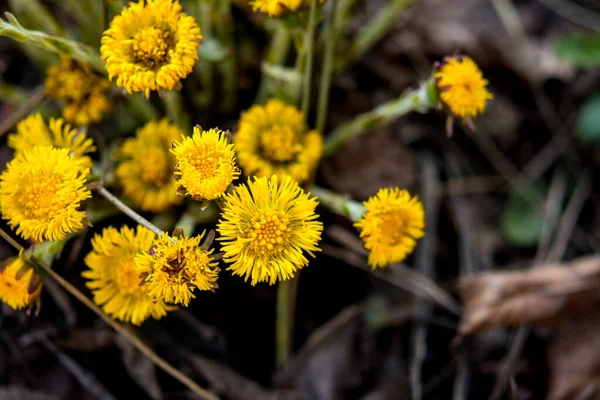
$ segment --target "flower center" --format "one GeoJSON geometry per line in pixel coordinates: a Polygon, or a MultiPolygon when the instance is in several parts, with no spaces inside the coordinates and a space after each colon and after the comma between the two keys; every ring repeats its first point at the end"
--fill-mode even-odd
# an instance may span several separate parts
{"type": "Polygon", "coordinates": [[[149,68],[154,69],[162,65],[166,62],[173,43],[172,35],[169,30],[155,27],[146,27],[137,32],[134,36],[132,42],[132,51],[135,62],[143,64],[149,68]]]}
{"type": "Polygon", "coordinates": [[[396,212],[387,212],[381,216],[381,242],[386,245],[390,246],[394,246],[400,244],[402,239],[405,237],[405,222],[402,213],[396,212]]]}
{"type": "Polygon", "coordinates": [[[296,132],[289,126],[275,125],[261,133],[260,140],[261,149],[265,156],[273,161],[282,162],[286,162],[292,160],[297,152],[302,151],[302,146],[300,143],[296,143],[296,132]]]}
{"type": "Polygon", "coordinates": [[[208,154],[199,154],[194,158],[190,158],[189,162],[191,166],[193,166],[199,175],[198,177],[200,180],[213,179],[219,166],[219,159],[217,154],[208,154]]]}
{"type": "Polygon", "coordinates": [[[140,275],[138,271],[136,271],[135,266],[131,264],[132,261],[120,263],[115,270],[115,281],[120,289],[122,293],[129,294],[135,294],[139,293],[143,291],[143,287],[140,286],[141,280],[139,276],[140,275]]]}
{"type": "Polygon", "coordinates": [[[64,203],[56,200],[58,199],[57,192],[60,187],[60,180],[53,176],[44,181],[34,181],[25,186],[19,200],[23,207],[26,218],[31,219],[51,219],[53,215],[59,213],[64,207],[64,203]]]}
{"type": "Polygon", "coordinates": [[[282,213],[270,212],[266,212],[261,215],[255,216],[251,221],[250,237],[255,250],[261,254],[266,253],[274,253],[280,251],[283,247],[288,235],[289,221],[282,213]]]}
{"type": "Polygon", "coordinates": [[[140,173],[141,180],[146,183],[159,186],[167,181],[169,177],[169,174],[172,170],[169,159],[170,155],[164,149],[157,147],[151,147],[144,152],[142,160],[143,164],[140,173]]]}

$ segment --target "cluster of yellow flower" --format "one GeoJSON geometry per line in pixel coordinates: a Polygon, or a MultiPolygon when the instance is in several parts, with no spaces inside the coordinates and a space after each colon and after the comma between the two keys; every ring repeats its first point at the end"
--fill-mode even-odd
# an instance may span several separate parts
{"type": "MultiPolygon", "coordinates": [[[[111,317],[137,325],[150,317],[161,318],[178,305],[188,306],[196,290],[216,290],[221,257],[231,271],[254,285],[260,282],[274,283],[293,278],[296,272],[308,264],[307,254],[314,257],[324,228],[315,211],[319,201],[300,186],[310,187],[323,151],[322,133],[308,128],[305,116],[295,107],[273,98],[264,105],[255,105],[241,115],[235,135],[216,129],[204,130],[196,126],[191,136],[165,119],[148,123],[117,149],[115,175],[125,195],[142,211],[159,212],[181,203],[186,195],[197,201],[215,201],[222,209],[217,229],[222,254],[214,253],[213,234],[185,237],[177,232],[159,235],[144,226],[105,229],[92,239],[92,250],[84,259],[89,269],[83,272],[95,300],[111,317]],[[250,179],[235,186],[242,172],[250,179]]],[[[92,196],[88,184],[95,145],[84,129],[73,129],[61,119],[51,119],[47,125],[40,114],[34,114],[22,120],[7,140],[16,153],[0,177],[0,212],[17,234],[36,243],[62,240],[84,227],[87,215],[82,203],[92,196]]],[[[193,70],[202,36],[194,19],[184,14],[177,0],[147,0],[132,4],[116,16],[102,38],[101,53],[109,78],[129,92],[142,92],[149,98],[151,91],[173,89],[193,70]]],[[[425,217],[422,204],[403,189],[383,189],[364,203],[365,211],[355,224],[369,252],[369,264],[374,268],[404,260],[424,234],[425,217]]],[[[99,120],[110,106],[105,95],[110,83],[97,77],[86,66],[66,59],[48,70],[46,93],[65,102],[64,119],[83,127],[99,120]]],[[[454,117],[466,122],[483,111],[490,96],[480,71],[469,57],[452,57],[436,68],[435,77],[440,103],[454,117]]],[[[0,299],[14,308],[27,307],[38,297],[42,283],[29,259],[22,254],[0,266],[0,299]]],[[[307,0],[253,0],[253,8],[275,16],[307,5],[307,0]]]]}

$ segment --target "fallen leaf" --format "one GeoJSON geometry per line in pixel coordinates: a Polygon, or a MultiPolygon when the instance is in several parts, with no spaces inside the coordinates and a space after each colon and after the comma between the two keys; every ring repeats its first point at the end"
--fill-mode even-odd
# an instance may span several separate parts
{"type": "Polygon", "coordinates": [[[459,283],[459,293],[464,305],[464,309],[459,328],[459,336],[467,335],[475,332],[500,326],[514,326],[533,323],[547,323],[556,318],[565,311],[579,308],[597,301],[600,296],[595,292],[600,286],[600,256],[588,256],[576,259],[566,264],[550,264],[524,271],[500,272],[488,272],[465,278],[459,283]]]}
{"type": "Polygon", "coordinates": [[[593,307],[582,309],[564,316],[560,322],[553,342],[548,351],[549,378],[547,399],[552,400],[581,399],[589,399],[593,394],[598,392],[600,372],[600,326],[600,303],[596,303],[593,307]]]}

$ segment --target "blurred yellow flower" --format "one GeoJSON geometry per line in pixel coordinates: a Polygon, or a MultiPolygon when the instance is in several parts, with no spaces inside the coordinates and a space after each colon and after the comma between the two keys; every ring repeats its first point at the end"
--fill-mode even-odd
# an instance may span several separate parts
{"type": "Polygon", "coordinates": [[[175,163],[175,158],[169,151],[173,142],[183,136],[184,132],[175,125],[164,119],[160,121],[151,121],[137,131],[136,137],[125,140],[116,153],[116,158],[119,162],[115,170],[115,174],[125,193],[142,211],[160,212],[171,206],[182,203],[182,199],[176,195],[178,184],[173,175],[175,163]]]}
{"type": "MultiPolygon", "coordinates": [[[[290,11],[295,11],[302,7],[310,7],[311,0],[251,0],[250,3],[253,9],[253,11],[257,11],[265,13],[272,17],[278,17],[290,11]]],[[[318,4],[323,4],[327,0],[318,0],[318,4]]]]}
{"type": "Polygon", "coordinates": [[[219,271],[218,263],[213,260],[211,255],[214,249],[208,251],[199,245],[204,234],[192,238],[178,237],[176,243],[172,242],[168,234],[164,233],[160,237],[156,238],[152,247],[136,256],[136,267],[139,274],[145,278],[144,284],[147,288],[149,296],[158,301],[180,304],[187,307],[191,299],[195,298],[194,292],[196,288],[200,290],[215,290],[219,271]]]}
{"type": "Polygon", "coordinates": [[[64,124],[64,120],[51,118],[47,127],[40,113],[35,113],[20,121],[16,126],[17,132],[8,136],[8,145],[18,153],[32,148],[36,146],[52,146],[56,148],[64,148],[69,150],[69,154],[76,158],[81,159],[87,167],[92,167],[92,160],[87,154],[96,151],[92,138],[88,138],[85,132],[74,129],[68,124],[64,124]]]}
{"type": "Polygon", "coordinates": [[[102,35],[100,52],[110,79],[116,76],[118,86],[126,89],[128,93],[143,91],[147,99],[152,90],[173,89],[178,82],[190,73],[198,59],[197,51],[202,37],[200,30],[193,17],[183,14],[181,4],[175,0],[141,0],[136,3],[132,3],[113,19],[108,30],[102,35]]]}
{"type": "Polygon", "coordinates": [[[417,197],[413,197],[405,190],[385,188],[379,190],[377,194],[369,198],[364,204],[367,210],[359,221],[354,224],[360,231],[360,235],[363,240],[365,248],[369,251],[369,263],[373,269],[377,267],[384,267],[391,263],[401,262],[413,251],[416,245],[416,240],[424,236],[425,216],[423,206],[417,197]]]}
{"type": "Polygon", "coordinates": [[[313,252],[321,250],[316,246],[321,237],[322,223],[317,220],[318,216],[315,212],[317,200],[308,196],[289,176],[281,181],[274,175],[270,180],[264,177],[250,180],[247,185],[237,186],[232,194],[227,194],[224,199],[224,210],[218,225],[219,239],[222,243],[222,249],[225,253],[224,260],[233,264],[227,268],[237,275],[243,276],[246,281],[251,280],[251,285],[268,281],[271,285],[278,281],[291,279],[297,270],[309,264],[304,251],[314,257],[313,252]]]}
{"type": "Polygon", "coordinates": [[[0,176],[0,209],[3,219],[24,238],[40,242],[46,239],[52,241],[65,238],[67,234],[81,229],[86,213],[80,210],[81,202],[92,196],[85,184],[89,171],[82,160],[71,157],[68,149],[59,149],[48,146],[38,146],[18,153],[0,176]]]}
{"type": "Polygon", "coordinates": [[[136,269],[135,258],[138,253],[149,250],[156,235],[143,226],[138,226],[136,230],[124,226],[119,230],[113,227],[104,228],[101,235],[96,234],[91,242],[93,249],[85,258],[85,262],[89,269],[82,272],[82,276],[90,281],[85,284],[92,290],[94,302],[101,307],[109,316],[124,322],[139,325],[151,316],[155,319],[159,319],[176,308],[159,299],[155,301],[147,294],[147,287],[143,285],[139,273],[136,269]]]}
{"type": "Polygon", "coordinates": [[[238,131],[234,137],[234,142],[239,164],[246,175],[250,176],[267,177],[275,175],[282,179],[286,176],[290,176],[300,183],[307,181],[313,173],[319,162],[323,148],[323,140],[321,134],[314,130],[307,132],[302,114],[296,107],[286,105],[278,99],[270,99],[265,106],[255,105],[241,115],[238,131]]]}
{"type": "Polygon", "coordinates": [[[487,100],[492,99],[493,95],[487,90],[488,81],[484,79],[481,71],[473,60],[467,56],[453,56],[445,59],[443,63],[436,68],[434,75],[436,82],[436,87],[440,101],[447,108],[451,115],[465,122],[481,114],[485,111],[487,100]]]}
{"type": "Polygon", "coordinates": [[[107,93],[110,88],[110,82],[94,74],[89,65],[83,64],[63,56],[61,64],[50,66],[47,70],[47,76],[45,80],[45,89],[48,96],[64,103],[63,114],[65,120],[80,126],[86,126],[100,121],[105,114],[110,110],[111,106],[107,93]]]}
{"type": "Polygon", "coordinates": [[[42,287],[42,279],[32,266],[27,264],[20,256],[7,260],[0,264],[0,300],[12,308],[16,310],[31,306],[39,298],[42,287]]]}
{"type": "Polygon", "coordinates": [[[228,135],[217,129],[211,129],[205,132],[196,126],[192,137],[183,138],[182,142],[177,141],[173,143],[172,153],[176,156],[177,162],[175,173],[176,178],[190,196],[197,200],[212,200],[221,196],[232,182],[239,176],[239,171],[235,164],[235,153],[233,147],[229,142],[228,135]]]}

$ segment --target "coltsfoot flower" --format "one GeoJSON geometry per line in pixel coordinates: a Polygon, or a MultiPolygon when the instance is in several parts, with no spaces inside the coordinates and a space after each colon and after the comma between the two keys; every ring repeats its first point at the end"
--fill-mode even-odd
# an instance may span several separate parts
{"type": "Polygon", "coordinates": [[[450,57],[446,57],[442,63],[437,65],[434,72],[434,76],[436,84],[436,89],[441,103],[452,116],[471,127],[472,123],[471,119],[481,114],[485,111],[487,100],[492,99],[493,95],[487,89],[488,82],[483,76],[481,71],[473,60],[467,56],[454,56],[450,57]]]}
{"type": "Polygon", "coordinates": [[[214,249],[208,251],[199,245],[204,234],[192,238],[178,237],[176,243],[172,242],[169,236],[165,233],[154,240],[152,247],[137,255],[135,260],[138,273],[142,276],[149,295],[154,299],[172,303],[180,304],[187,307],[192,299],[195,298],[194,292],[196,288],[200,290],[215,290],[219,271],[218,263],[213,260],[211,255],[214,249]]]}
{"type": "Polygon", "coordinates": [[[234,138],[234,143],[238,158],[238,162],[245,174],[249,176],[270,177],[276,174],[281,180],[286,176],[290,176],[300,184],[309,179],[317,166],[323,150],[323,140],[321,134],[314,130],[307,132],[301,112],[295,107],[286,105],[279,100],[270,99],[265,106],[255,105],[242,115],[239,122],[239,129],[234,138]]]}
{"type": "Polygon", "coordinates": [[[31,149],[36,146],[51,146],[57,148],[64,148],[69,150],[69,154],[78,159],[82,160],[86,166],[92,167],[92,160],[87,154],[94,152],[96,149],[91,138],[88,138],[85,132],[81,132],[71,128],[70,124],[65,124],[63,119],[57,119],[51,118],[47,126],[40,113],[35,113],[20,121],[16,126],[17,132],[8,136],[8,145],[18,153],[31,149]]]}
{"type": "Polygon", "coordinates": [[[80,126],[86,126],[100,121],[105,114],[110,110],[111,106],[107,93],[110,88],[110,82],[96,75],[88,65],[63,57],[61,64],[50,66],[47,70],[45,85],[46,94],[50,97],[60,101],[64,104],[63,113],[65,120],[80,126]]]}
{"type": "Polygon", "coordinates": [[[17,310],[32,306],[39,298],[42,287],[42,280],[39,274],[35,270],[33,266],[26,263],[20,255],[16,257],[0,263],[0,300],[16,311],[17,310]]]}
{"type": "Polygon", "coordinates": [[[386,266],[391,263],[401,262],[413,251],[416,245],[416,240],[424,236],[425,216],[422,203],[415,197],[411,197],[406,190],[385,188],[379,190],[377,194],[371,197],[364,203],[366,211],[362,217],[355,225],[360,231],[360,235],[369,254],[368,262],[373,268],[386,266]]]}
{"type": "Polygon", "coordinates": [[[308,196],[289,176],[281,180],[274,176],[269,179],[263,177],[250,180],[247,185],[237,186],[233,192],[224,197],[224,210],[218,225],[218,230],[225,261],[232,264],[227,268],[237,275],[242,276],[253,285],[259,282],[267,282],[272,283],[293,278],[295,272],[308,264],[304,252],[314,257],[313,252],[321,250],[317,247],[323,227],[315,211],[317,200],[308,196]]]}
{"type": "Polygon", "coordinates": [[[150,317],[160,319],[176,307],[166,304],[162,299],[152,299],[147,293],[147,286],[143,285],[135,264],[136,254],[149,250],[156,235],[145,227],[139,226],[135,230],[125,226],[118,230],[113,227],[104,228],[101,235],[96,234],[92,240],[93,249],[85,258],[85,262],[89,269],[82,272],[82,276],[90,281],[85,284],[92,290],[94,302],[101,307],[109,316],[124,322],[139,325],[150,317]]]}
{"type": "Polygon", "coordinates": [[[169,152],[172,142],[184,136],[184,132],[175,125],[164,119],[160,121],[151,121],[137,131],[136,137],[125,140],[116,153],[116,158],[119,162],[115,170],[115,174],[125,193],[142,211],[160,212],[171,206],[182,203],[182,199],[175,194],[179,185],[173,176],[173,172],[175,164],[175,157],[169,152]]]}
{"type": "Polygon", "coordinates": [[[65,238],[67,234],[82,229],[86,212],[80,210],[81,202],[92,196],[85,184],[86,178],[89,174],[89,169],[82,160],[71,157],[69,149],[59,149],[48,146],[38,146],[18,153],[0,176],[0,209],[3,219],[24,238],[40,242],[46,239],[53,241],[65,238]]]}
{"type": "Polygon", "coordinates": [[[223,195],[232,181],[238,177],[240,173],[235,163],[235,153],[233,147],[229,142],[228,135],[217,129],[212,129],[205,131],[195,126],[192,137],[183,138],[182,142],[174,141],[172,151],[176,158],[175,177],[188,195],[197,200],[213,200],[223,195]]]}
{"type": "Polygon", "coordinates": [[[116,84],[126,89],[128,93],[137,92],[144,92],[147,99],[153,90],[165,89],[169,90],[174,88],[178,82],[190,73],[198,59],[197,51],[202,37],[200,30],[193,17],[183,14],[181,4],[176,0],[141,0],[136,3],[132,3],[113,19],[108,30],[102,35],[100,52],[110,79],[117,77],[116,84]]]}
{"type": "MultiPolygon", "coordinates": [[[[302,7],[310,7],[311,1],[309,0],[251,0],[250,3],[254,11],[257,11],[265,13],[272,17],[279,17],[291,11],[295,11],[302,7]]],[[[319,0],[318,3],[323,4],[327,0],[319,0]]]]}

